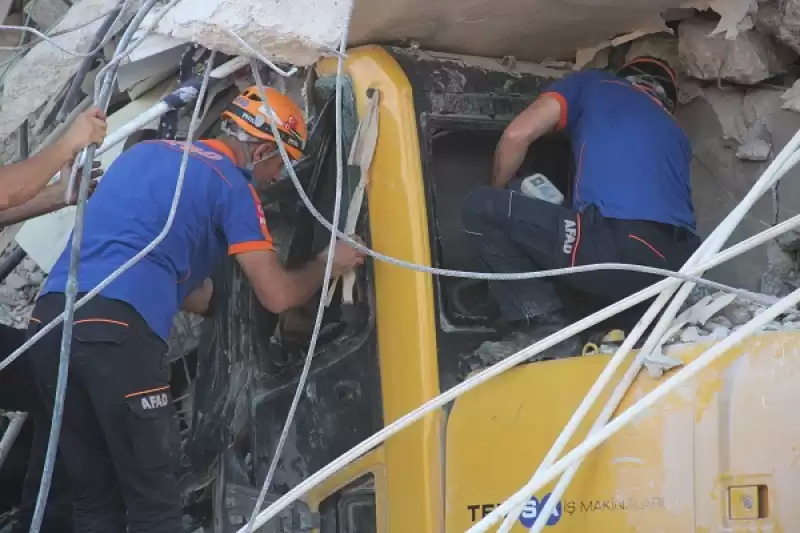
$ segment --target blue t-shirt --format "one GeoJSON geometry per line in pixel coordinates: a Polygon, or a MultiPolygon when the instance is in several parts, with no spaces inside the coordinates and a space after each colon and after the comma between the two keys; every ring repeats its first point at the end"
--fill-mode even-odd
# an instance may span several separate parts
{"type": "MultiPolygon", "coordinates": [[[[176,214],[170,231],[158,246],[100,293],[106,297],[123,301],[131,305],[160,337],[168,339],[174,316],[188,294],[210,276],[215,266],[226,252],[231,255],[254,250],[273,250],[273,245],[258,195],[241,170],[234,165],[231,152],[220,141],[202,141],[193,145],[176,214]]],[[[86,206],[84,231],[79,270],[79,292],[87,292],[140,251],[160,233],[166,223],[175,190],[185,143],[170,141],[151,141],[137,144],[120,155],[109,168],[86,206]]],[[[69,244],[55,264],[40,295],[65,291],[70,253],[69,244]]]]}
{"type": "Polygon", "coordinates": [[[665,223],[695,231],[695,220],[690,188],[691,143],[685,133],[656,99],[642,89],[619,77],[597,70],[590,70],[573,74],[552,84],[545,93],[556,98],[561,104],[560,128],[565,129],[571,138],[576,166],[576,174],[573,193],[573,208],[582,211],[591,205],[596,206],[604,217],[632,220],[645,220],[665,223]]]}

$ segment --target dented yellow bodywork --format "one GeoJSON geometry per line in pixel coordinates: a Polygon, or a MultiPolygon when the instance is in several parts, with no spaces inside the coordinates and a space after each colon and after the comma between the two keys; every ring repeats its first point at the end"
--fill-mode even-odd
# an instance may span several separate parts
{"type": "MultiPolygon", "coordinates": [[[[800,486],[800,428],[793,413],[800,408],[800,332],[781,332],[759,334],[731,351],[593,452],[584,463],[545,531],[619,533],[800,532],[800,506],[793,505],[800,486]]],[[[521,365],[455,401],[450,414],[429,415],[312,491],[307,498],[312,507],[366,472],[375,475],[377,532],[404,533],[462,532],[527,481],[610,358],[600,355],[521,365]]],[[[409,80],[391,56],[378,46],[350,50],[345,69],[353,83],[358,111],[365,111],[367,88],[380,89],[380,136],[372,164],[369,197],[372,245],[381,252],[416,263],[430,265],[430,249],[416,119],[409,80]]],[[[384,418],[387,424],[436,396],[439,388],[433,290],[430,276],[376,262],[377,324],[384,418]]],[[[642,372],[624,399],[618,414],[676,372],[672,371],[657,381],[642,372]]],[[[686,362],[696,359],[708,345],[671,346],[667,354],[686,362]]],[[[538,493],[513,531],[521,531],[552,486],[538,493]]],[[[567,449],[574,447],[585,435],[600,408],[594,408],[567,449]]],[[[335,74],[336,62],[328,59],[317,66],[321,75],[335,74]]]]}

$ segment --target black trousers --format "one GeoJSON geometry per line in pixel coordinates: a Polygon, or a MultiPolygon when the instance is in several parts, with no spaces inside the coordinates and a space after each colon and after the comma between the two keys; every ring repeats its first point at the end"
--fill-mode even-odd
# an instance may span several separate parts
{"type": "MultiPolygon", "coordinates": [[[[470,192],[464,205],[463,216],[464,231],[469,234],[485,266],[492,272],[528,272],[597,263],[628,263],[679,270],[700,244],[700,238],[685,230],[659,223],[604,218],[594,206],[582,212],[528,197],[516,191],[481,187],[470,192]]],[[[502,317],[508,321],[529,321],[564,310],[559,285],[580,298],[592,297],[587,311],[620,300],[662,279],[658,276],[636,272],[607,270],[561,276],[557,278],[490,282],[490,290],[499,305],[502,317]]]]}
{"type": "MultiPolygon", "coordinates": [[[[72,355],[59,448],[73,489],[74,527],[76,532],[123,533],[129,528],[130,533],[156,533],[181,531],[182,506],[177,484],[180,438],[169,388],[169,369],[165,359],[167,347],[133,308],[120,301],[97,297],[76,312],[72,344],[72,355]]],[[[57,376],[61,330],[60,326],[42,339],[30,355],[34,376],[44,403],[52,411],[57,376]]],[[[64,294],[50,294],[38,300],[28,334],[33,333],[64,310],[64,294]]]]}
{"type": "MultiPolygon", "coordinates": [[[[6,464],[0,474],[0,491],[13,488],[20,491],[16,519],[11,529],[12,533],[28,531],[39,489],[46,451],[50,425],[50,419],[36,390],[31,370],[29,354],[24,354],[0,373],[0,409],[8,411],[25,411],[29,415],[21,432],[8,461],[18,460],[27,465],[20,489],[5,477],[12,465],[6,464]],[[25,445],[27,453],[22,450],[25,445]]],[[[41,532],[46,533],[52,532],[65,533],[72,531],[69,488],[62,458],[59,453],[56,460],[41,532]]],[[[25,331],[0,325],[0,344],[1,358],[7,357],[24,343],[26,335],[25,331]]]]}

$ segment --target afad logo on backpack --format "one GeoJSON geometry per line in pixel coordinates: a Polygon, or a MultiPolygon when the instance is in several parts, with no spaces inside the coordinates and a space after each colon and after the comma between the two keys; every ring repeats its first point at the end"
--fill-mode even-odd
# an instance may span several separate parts
{"type": "MultiPolygon", "coordinates": [[[[547,503],[551,495],[549,492],[539,501],[537,497],[533,496],[526,504],[519,518],[520,523],[527,529],[530,529],[534,524],[537,518],[547,503]]],[[[562,502],[559,501],[548,518],[546,524],[548,526],[554,526],[558,524],[562,515],[562,502]]]]}

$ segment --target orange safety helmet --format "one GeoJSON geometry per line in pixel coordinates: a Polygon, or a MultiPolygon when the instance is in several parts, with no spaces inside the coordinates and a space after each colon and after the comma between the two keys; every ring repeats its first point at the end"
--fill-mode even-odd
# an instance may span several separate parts
{"type": "Polygon", "coordinates": [[[265,88],[271,110],[264,104],[257,86],[251,86],[233,100],[222,114],[220,118],[231,120],[240,127],[248,134],[261,140],[276,142],[269,122],[274,120],[287,151],[294,161],[303,157],[303,152],[307,138],[307,128],[301,110],[290,97],[272,88],[265,88]]]}

